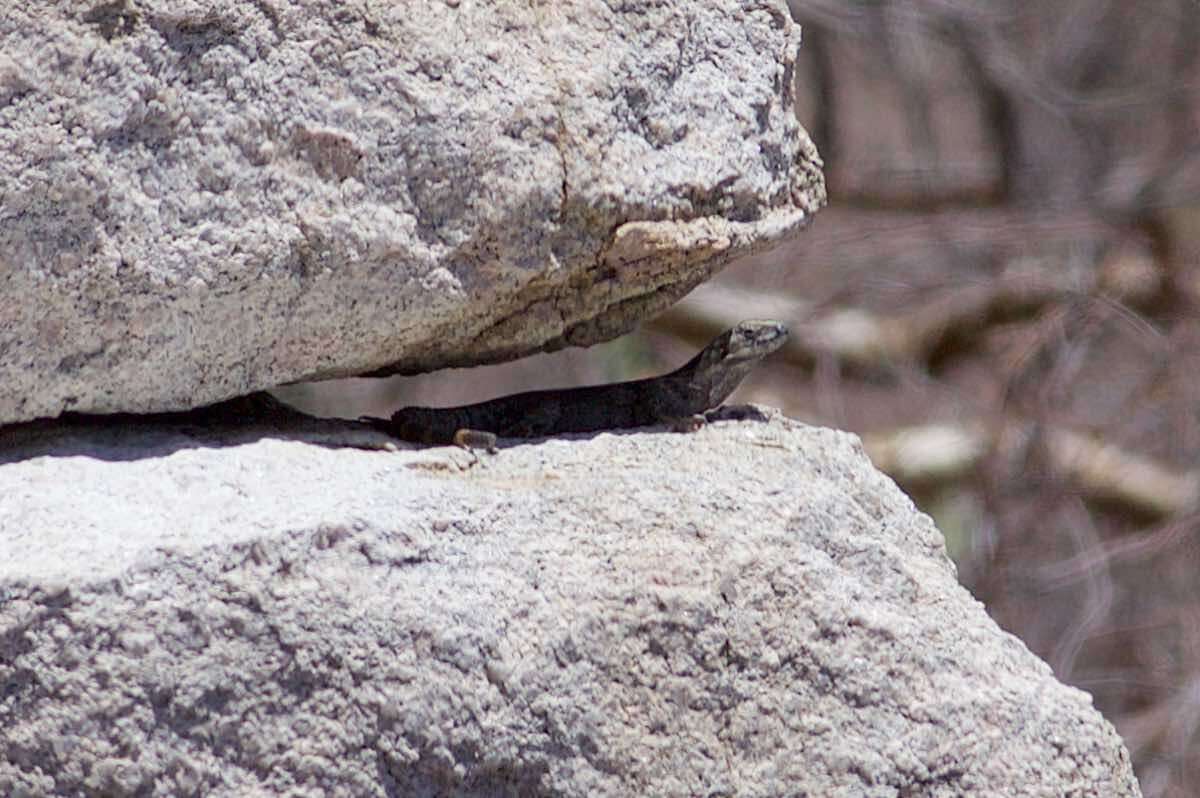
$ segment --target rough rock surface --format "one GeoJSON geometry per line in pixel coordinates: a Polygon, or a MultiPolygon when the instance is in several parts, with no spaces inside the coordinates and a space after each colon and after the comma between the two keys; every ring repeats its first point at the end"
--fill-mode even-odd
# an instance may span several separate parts
{"type": "Polygon", "coordinates": [[[515,444],[477,462],[456,448],[371,452],[143,424],[135,430],[47,427],[0,431],[8,462],[0,467],[0,791],[4,795],[497,795],[1138,796],[1122,742],[1083,693],[1063,685],[958,585],[938,531],[891,482],[870,467],[854,437],[775,418],[768,422],[721,422],[689,435],[643,432],[515,444]]]}
{"type": "Polygon", "coordinates": [[[605,3],[598,0],[345,3],[322,0],[62,0],[5,4],[0,14],[0,381],[0,423],[61,413],[184,409],[292,381],[379,371],[410,372],[507,359],[534,351],[613,338],[676,299],[728,260],[795,232],[824,200],[817,156],[791,109],[792,72],[800,35],[782,0],[732,0],[605,3]]]}

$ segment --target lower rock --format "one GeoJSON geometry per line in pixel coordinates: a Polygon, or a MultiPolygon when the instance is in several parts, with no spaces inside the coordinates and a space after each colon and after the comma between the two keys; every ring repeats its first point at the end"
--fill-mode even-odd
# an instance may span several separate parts
{"type": "Polygon", "coordinates": [[[1140,795],[1122,742],[1082,692],[1065,686],[958,585],[939,532],[893,484],[871,467],[854,437],[774,418],[766,422],[718,422],[689,435],[646,432],[524,443],[476,460],[456,449],[380,452],[326,449],[291,440],[218,441],[170,427],[128,435],[77,426],[62,430],[50,447],[25,441],[0,471],[0,792],[7,795],[854,795],[1140,795]]]}

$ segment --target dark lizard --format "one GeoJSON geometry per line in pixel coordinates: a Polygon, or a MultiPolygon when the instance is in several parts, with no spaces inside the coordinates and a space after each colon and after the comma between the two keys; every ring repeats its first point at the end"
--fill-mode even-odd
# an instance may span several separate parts
{"type": "MultiPolygon", "coordinates": [[[[333,447],[394,448],[393,437],[421,443],[457,444],[467,448],[494,448],[496,437],[535,437],[636,427],[657,424],[695,424],[699,415],[718,407],[762,358],[778,349],[787,338],[786,327],[775,321],[744,321],[720,336],[684,366],[671,373],[642,380],[562,390],[546,390],[511,395],[476,404],[445,409],[408,407],[398,411],[388,420],[366,418],[358,421],[314,417],[295,409],[262,391],[200,408],[173,412],[103,415],[66,413],[58,418],[29,422],[0,429],[0,464],[24,451],[38,451],[44,440],[53,450],[55,436],[69,435],[71,429],[116,432],[111,445],[100,439],[87,444],[99,451],[113,450],[120,457],[121,428],[131,426],[185,431],[204,440],[233,443],[263,435],[294,438],[333,447]]],[[[163,446],[179,445],[168,440],[163,446]]]]}
{"type": "Polygon", "coordinates": [[[631,428],[658,424],[688,422],[722,404],[760,360],[780,348],[788,336],[785,326],[777,321],[750,320],[741,322],[712,341],[687,364],[668,374],[632,381],[575,388],[518,393],[470,405],[446,408],[404,407],[387,419],[363,418],[365,422],[402,440],[429,444],[457,444],[470,448],[493,448],[497,437],[524,438],[631,428]]]}

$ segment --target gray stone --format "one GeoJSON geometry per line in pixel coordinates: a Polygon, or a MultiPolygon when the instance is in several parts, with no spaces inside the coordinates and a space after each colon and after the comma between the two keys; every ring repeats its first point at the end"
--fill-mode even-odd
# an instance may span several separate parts
{"type": "Polygon", "coordinates": [[[0,432],[0,593],[0,793],[7,795],[494,795],[1135,796],[1140,794],[1121,740],[1081,691],[1063,685],[958,585],[938,531],[891,482],[871,467],[855,437],[775,418],[765,422],[719,422],[690,435],[644,432],[522,443],[477,460],[455,448],[377,452],[328,448],[244,431],[232,437],[145,422],[134,428],[47,425],[0,432]]]}
{"type": "Polygon", "coordinates": [[[676,299],[730,259],[793,234],[824,201],[819,161],[791,106],[791,78],[800,35],[782,0],[514,3],[477,1],[340,3],[327,0],[78,2],[8,3],[0,16],[0,380],[0,423],[75,412],[180,410],[292,381],[374,372],[412,372],[499,360],[612,338],[676,299]]]}

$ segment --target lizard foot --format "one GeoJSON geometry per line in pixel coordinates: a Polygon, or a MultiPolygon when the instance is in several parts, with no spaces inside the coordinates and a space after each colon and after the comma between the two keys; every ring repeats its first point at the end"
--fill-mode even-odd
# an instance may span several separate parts
{"type": "Polygon", "coordinates": [[[698,414],[685,417],[673,419],[669,421],[668,426],[672,432],[683,433],[691,433],[697,431],[706,424],[708,420],[705,414],[698,414]]]}
{"type": "Polygon", "coordinates": [[[494,433],[473,429],[464,428],[456,431],[453,437],[454,444],[468,451],[481,449],[490,454],[497,453],[497,437],[494,433]]]}

